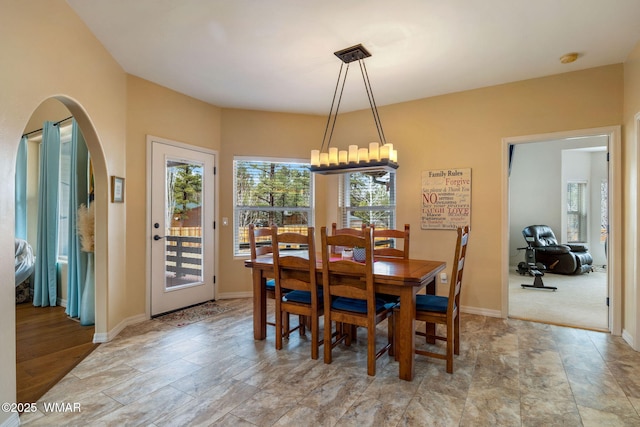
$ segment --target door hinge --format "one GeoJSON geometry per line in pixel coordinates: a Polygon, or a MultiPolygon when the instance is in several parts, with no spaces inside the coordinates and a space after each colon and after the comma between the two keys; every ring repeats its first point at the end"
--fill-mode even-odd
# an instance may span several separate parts
{"type": "Polygon", "coordinates": [[[608,296],[606,299],[606,306],[608,307],[610,304],[610,299],[608,296]]]}
{"type": "Polygon", "coordinates": [[[610,158],[610,154],[611,153],[607,152],[606,161],[609,162],[610,158]]]}
{"type": "Polygon", "coordinates": [[[213,228],[215,231],[216,227],[216,221],[213,221],[213,228]]]}
{"type": "Polygon", "coordinates": [[[213,174],[216,175],[217,173],[217,168],[215,165],[213,168],[213,174]]]}
{"type": "Polygon", "coordinates": [[[214,274],[213,279],[213,283],[216,284],[216,277],[214,274]]]}

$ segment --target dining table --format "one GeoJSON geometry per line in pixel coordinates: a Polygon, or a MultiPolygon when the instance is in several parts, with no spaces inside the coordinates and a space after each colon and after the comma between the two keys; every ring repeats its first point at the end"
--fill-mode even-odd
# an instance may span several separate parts
{"type": "MultiPolygon", "coordinates": [[[[441,261],[413,259],[387,258],[380,258],[374,259],[374,280],[376,293],[399,296],[399,308],[396,313],[395,356],[399,363],[399,379],[410,381],[414,378],[415,328],[415,309],[416,295],[425,288],[427,294],[436,294],[436,276],[446,268],[446,263],[441,261]]],[[[268,254],[245,260],[245,267],[252,269],[253,294],[253,323],[254,339],[263,341],[266,337],[267,316],[266,309],[267,302],[266,287],[266,280],[274,277],[272,254],[268,254]]],[[[318,253],[316,265],[317,282],[322,284],[322,259],[318,253]]],[[[435,331],[435,324],[427,325],[428,330],[435,331]]]]}

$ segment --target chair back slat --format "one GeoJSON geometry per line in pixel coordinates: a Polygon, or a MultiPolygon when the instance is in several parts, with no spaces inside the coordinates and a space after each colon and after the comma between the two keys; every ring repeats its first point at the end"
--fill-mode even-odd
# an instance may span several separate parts
{"type": "Polygon", "coordinates": [[[372,242],[372,230],[366,227],[361,233],[365,236],[358,236],[350,234],[340,234],[329,236],[326,232],[326,227],[322,227],[321,231],[322,245],[323,284],[325,291],[325,295],[329,295],[371,300],[375,303],[375,290],[373,286],[373,265],[372,242]],[[366,254],[364,263],[349,260],[331,259],[331,248],[335,246],[346,247],[364,247],[366,254]]]}
{"type": "Polygon", "coordinates": [[[358,237],[362,237],[366,225],[362,225],[360,229],[350,228],[342,228],[338,229],[336,222],[332,223],[332,230],[331,235],[333,236],[340,235],[344,235],[344,234],[358,237]]]}
{"type": "MultiPolygon", "coordinates": [[[[338,229],[335,221],[332,225],[332,229],[331,236],[344,235],[360,237],[363,237],[363,233],[365,228],[364,224],[360,229],[350,228],[342,228],[338,229]]],[[[350,249],[354,246],[344,245],[336,245],[331,246],[331,251],[335,254],[339,254],[346,248],[350,249]]]]}
{"type": "Polygon", "coordinates": [[[310,290],[316,286],[315,264],[316,265],[314,238],[314,227],[308,227],[306,236],[302,234],[287,232],[278,234],[278,227],[274,225],[271,229],[272,233],[274,273],[276,274],[276,284],[280,280],[281,288],[291,289],[310,290]],[[283,250],[282,245],[293,244],[305,245],[306,248],[293,251],[283,250]]]}
{"type": "Polygon", "coordinates": [[[249,224],[249,235],[250,249],[251,259],[254,259],[258,256],[268,254],[273,252],[273,249],[271,239],[272,232],[271,227],[257,227],[253,224],[249,224]],[[268,244],[259,244],[257,243],[268,242],[268,244]]]}
{"type": "Polygon", "coordinates": [[[404,230],[386,229],[380,229],[374,228],[373,234],[374,240],[374,257],[388,257],[408,259],[409,258],[410,236],[410,225],[405,223],[404,230]],[[395,247],[383,247],[379,248],[375,247],[376,239],[396,239],[395,244],[397,245],[397,239],[402,239],[402,249],[395,247]]]}

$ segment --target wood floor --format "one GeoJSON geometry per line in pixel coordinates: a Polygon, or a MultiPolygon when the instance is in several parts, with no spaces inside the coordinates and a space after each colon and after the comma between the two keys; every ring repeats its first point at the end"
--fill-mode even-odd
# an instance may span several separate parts
{"type": "Polygon", "coordinates": [[[94,332],[94,326],[81,326],[79,322],[69,319],[64,312],[64,307],[34,307],[30,301],[16,305],[16,342],[17,402],[26,403],[35,402],[98,346],[92,343],[94,332]]]}

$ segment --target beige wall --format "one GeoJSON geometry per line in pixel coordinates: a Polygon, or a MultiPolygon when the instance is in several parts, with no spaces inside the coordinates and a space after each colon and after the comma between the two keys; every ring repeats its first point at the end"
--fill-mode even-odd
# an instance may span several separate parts
{"type": "Polygon", "coordinates": [[[128,254],[140,254],[127,263],[127,279],[126,284],[127,300],[126,313],[129,317],[145,313],[146,302],[147,274],[145,263],[145,255],[148,241],[146,185],[147,176],[146,163],[147,147],[146,136],[151,135],[174,141],[220,151],[220,120],[221,112],[219,108],[180,94],[166,88],[133,76],[127,76],[127,135],[126,158],[127,167],[126,194],[127,224],[126,239],[126,249],[128,254]]]}
{"type": "MultiPolygon", "coordinates": [[[[222,109],[222,130],[221,139],[222,149],[219,164],[218,180],[220,184],[219,216],[229,218],[229,226],[219,226],[219,245],[218,294],[227,297],[251,294],[251,277],[250,270],[244,268],[244,258],[233,258],[233,156],[251,156],[308,159],[311,149],[320,146],[326,118],[315,116],[228,109],[222,109]]],[[[321,200],[321,208],[324,203],[326,189],[321,180],[316,180],[316,200],[321,200]]],[[[325,221],[320,208],[315,221],[325,221]]]]}
{"type": "Polygon", "coordinates": [[[412,256],[444,260],[451,264],[453,249],[453,231],[420,230],[421,198],[420,177],[423,170],[450,168],[472,168],[472,206],[471,229],[465,278],[465,291],[462,296],[463,309],[479,312],[494,311],[497,315],[501,309],[501,275],[502,233],[506,231],[501,222],[500,209],[503,192],[501,181],[505,172],[502,168],[502,138],[620,124],[622,99],[622,65],[604,67],[458,93],[400,104],[381,109],[381,114],[387,137],[400,150],[398,177],[398,223],[411,223],[412,233],[412,256]]]}
{"type": "Polygon", "coordinates": [[[623,321],[625,333],[636,349],[640,347],[640,319],[638,315],[638,307],[640,303],[638,296],[639,273],[638,268],[639,251],[638,218],[639,213],[638,186],[638,134],[639,130],[634,117],[640,113],[640,43],[638,43],[625,62],[624,67],[624,90],[623,149],[624,171],[623,180],[626,185],[623,195],[623,221],[625,229],[623,236],[624,260],[623,283],[625,284],[623,292],[623,321]]]}
{"type": "MultiPolygon", "coordinates": [[[[593,69],[414,101],[379,108],[386,139],[399,149],[399,168],[397,174],[397,224],[410,223],[412,232],[411,257],[438,259],[451,263],[454,237],[452,231],[421,230],[421,174],[423,170],[449,168],[472,168],[472,205],[471,234],[463,305],[468,309],[498,316],[501,309],[501,220],[502,138],[506,137],[616,125],[622,121],[622,64],[593,69]]],[[[231,180],[230,163],[234,154],[284,156],[307,156],[310,149],[319,147],[324,124],[313,118],[262,113],[223,110],[223,183],[231,180]],[[313,120],[314,130],[301,120],[313,120]],[[274,122],[275,116],[284,121],[281,126],[274,122]]],[[[335,145],[345,147],[350,143],[364,144],[378,139],[370,110],[347,114],[340,118],[334,135],[335,145]]],[[[231,258],[232,235],[230,227],[221,233],[221,277],[225,279],[238,278],[238,283],[222,283],[239,291],[250,292],[250,279],[241,262],[231,258]]],[[[336,218],[337,200],[334,177],[319,176],[315,179],[321,191],[316,196],[316,228],[329,223],[336,218]]],[[[232,218],[232,196],[230,186],[221,189],[223,210],[220,215],[232,218]]]]}

